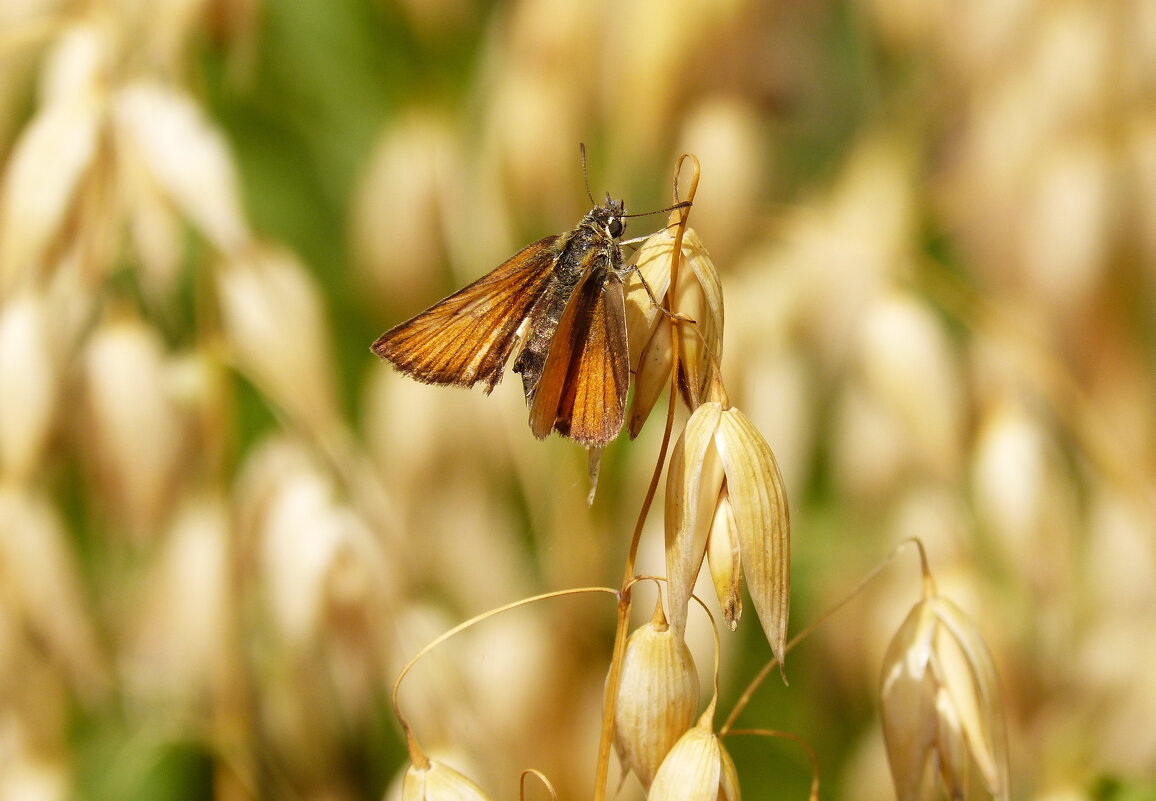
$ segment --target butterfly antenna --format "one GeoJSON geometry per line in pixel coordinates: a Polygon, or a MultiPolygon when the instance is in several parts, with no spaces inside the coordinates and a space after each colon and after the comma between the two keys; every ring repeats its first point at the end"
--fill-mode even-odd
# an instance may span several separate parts
{"type": "MultiPolygon", "coordinates": [[[[622,216],[629,218],[650,216],[671,211],[678,209],[691,207],[693,205],[691,201],[687,200],[688,201],[682,201],[666,208],[648,212],[632,214],[626,214],[622,216]]],[[[678,224],[676,223],[666,227],[671,227],[678,224]]]]}
{"type": "Polygon", "coordinates": [[[585,187],[592,206],[598,206],[597,202],[594,199],[590,187],[588,177],[587,168],[586,153],[584,143],[580,143],[580,157],[584,181],[585,187]]]}

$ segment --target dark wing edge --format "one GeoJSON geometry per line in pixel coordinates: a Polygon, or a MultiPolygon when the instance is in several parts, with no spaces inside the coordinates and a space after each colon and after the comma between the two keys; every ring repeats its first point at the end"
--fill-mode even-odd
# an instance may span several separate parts
{"type": "Polygon", "coordinates": [[[624,292],[620,279],[612,273],[595,270],[587,274],[564,311],[544,366],[531,411],[530,424],[534,435],[543,439],[552,429],[588,447],[603,447],[616,437],[623,425],[629,378],[629,360],[626,334],[624,292]]]}
{"type": "Polygon", "coordinates": [[[469,387],[480,381],[485,382],[485,393],[490,393],[502,377],[503,369],[515,344],[517,331],[546,286],[557,255],[557,236],[550,236],[528,246],[490,272],[410,319],[385,332],[371,346],[372,352],[389,361],[400,371],[423,383],[469,387]]]}

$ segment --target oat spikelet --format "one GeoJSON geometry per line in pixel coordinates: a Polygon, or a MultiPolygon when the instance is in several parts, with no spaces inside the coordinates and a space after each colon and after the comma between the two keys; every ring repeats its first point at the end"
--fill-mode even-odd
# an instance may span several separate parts
{"type": "Polygon", "coordinates": [[[47,253],[76,202],[78,190],[92,166],[98,150],[101,121],[101,84],[106,76],[109,43],[105,31],[98,25],[76,24],[68,27],[46,56],[39,110],[21,133],[4,170],[0,190],[0,288],[10,288],[19,280],[36,275],[45,265],[47,253]]]}
{"type": "Polygon", "coordinates": [[[644,788],[649,788],[661,762],[674,744],[694,722],[699,693],[698,676],[690,651],[682,637],[669,627],[659,598],[652,620],[632,633],[626,645],[615,711],[615,745],[623,765],[638,777],[644,788]]]}
{"type": "Polygon", "coordinates": [[[690,729],[681,737],[662,762],[648,793],[648,801],[741,801],[737,771],[733,762],[718,736],[710,728],[709,717],[713,710],[708,709],[695,727],[690,729]]]}
{"type": "Polygon", "coordinates": [[[43,453],[54,415],[59,387],[58,372],[50,339],[50,310],[41,293],[28,291],[10,298],[0,306],[0,387],[19,387],[19,392],[0,392],[0,476],[18,481],[26,480],[33,472],[43,453]]]}
{"type": "Polygon", "coordinates": [[[289,253],[275,247],[254,247],[240,258],[227,261],[220,270],[218,286],[227,342],[238,367],[296,423],[324,433],[331,430],[338,416],[333,375],[330,366],[330,336],[320,289],[304,267],[289,253]]]}
{"type": "Polygon", "coordinates": [[[880,687],[884,732],[891,769],[899,801],[917,801],[923,792],[929,768],[936,769],[949,798],[963,798],[969,775],[977,774],[992,798],[1003,801],[1009,797],[1006,737],[1002,704],[993,662],[978,632],[955,605],[941,596],[932,596],[917,603],[896,634],[885,656],[880,687]]]}
{"type": "MultiPolygon", "coordinates": [[[[643,284],[644,279],[660,304],[669,292],[675,235],[673,227],[668,226],[649,237],[632,258],[639,272],[631,272],[626,280],[629,347],[635,378],[635,394],[628,423],[631,437],[637,436],[658,399],[669,384],[672,359],[671,326],[669,320],[652,301],[643,284]]],[[[681,263],[691,269],[682,271],[677,296],[669,299],[670,309],[690,319],[677,325],[680,352],[679,385],[686,405],[693,410],[705,393],[721,356],[724,313],[721,283],[713,261],[695,230],[687,227],[683,238],[681,263]]]]}
{"type": "Polygon", "coordinates": [[[135,316],[126,315],[102,324],[89,340],[84,358],[87,424],[95,454],[99,480],[112,507],[125,518],[135,536],[156,537],[156,525],[166,517],[180,471],[181,444],[186,421],[171,396],[168,370],[170,361],[158,330],[135,316]]]}
{"type": "Polygon", "coordinates": [[[489,797],[476,784],[459,772],[449,766],[433,760],[427,760],[424,766],[410,765],[406,771],[403,782],[402,801],[489,801],[489,797]]]}
{"type": "MultiPolygon", "coordinates": [[[[737,541],[742,571],[746,574],[752,601],[775,656],[781,661],[784,656],[789,605],[790,523],[784,483],[771,449],[745,413],[713,400],[694,410],[672,452],[668,475],[666,506],[666,558],[670,589],[672,625],[681,630],[686,618],[686,604],[711,538],[717,536],[728,540],[715,546],[719,559],[737,541]],[[725,503],[731,514],[718,508],[725,503]]],[[[733,609],[738,577],[716,562],[715,581],[724,610],[733,609]]],[[[728,625],[738,619],[728,617],[728,625]]]]}

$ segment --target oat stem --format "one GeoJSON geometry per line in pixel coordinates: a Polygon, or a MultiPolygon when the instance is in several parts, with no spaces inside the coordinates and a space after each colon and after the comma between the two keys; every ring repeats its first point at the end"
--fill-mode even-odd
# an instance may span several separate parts
{"type": "MultiPolygon", "coordinates": [[[[678,393],[678,338],[672,329],[671,391],[668,405],[666,423],[652,476],[637,518],[627,556],[622,587],[619,593],[618,610],[613,653],[607,682],[596,771],[594,801],[605,801],[606,796],[618,690],[628,633],[632,586],[638,550],[644,525],[650,510],[664,466],[671,436],[678,393]]],[[[677,226],[672,254],[670,284],[662,305],[671,327],[680,324],[670,307],[671,300],[676,294],[682,244],[691,205],[680,205],[678,186],[683,162],[690,159],[693,167],[687,201],[692,202],[699,182],[700,166],[696,156],[684,154],[677,160],[674,175],[674,207],[671,221],[677,214],[677,226]]]]}
{"type": "Polygon", "coordinates": [[[554,591],[522,599],[488,610],[465,621],[444,632],[421,648],[401,670],[393,685],[391,699],[395,714],[405,733],[411,759],[415,765],[421,765],[426,760],[400,708],[398,695],[401,683],[418,661],[431,651],[457,634],[477,624],[497,615],[516,608],[549,599],[587,593],[601,592],[620,596],[620,592],[608,587],[585,587],[554,591]]]}
{"type": "MultiPolygon", "coordinates": [[[[908,546],[914,545],[919,552],[923,591],[926,598],[929,594],[934,595],[934,585],[928,565],[925,548],[919,538],[910,538],[900,543],[878,564],[845,596],[788,641],[784,649],[784,655],[864,591],[869,583],[879,576],[908,546]]],[[[719,737],[729,734],[735,720],[749,702],[754,693],[778,663],[776,659],[771,659],[752,680],[736,702],[726,720],[719,730],[719,737]]]]}
{"type": "Polygon", "coordinates": [[[528,769],[523,771],[520,777],[520,784],[519,797],[521,801],[525,801],[527,794],[527,780],[532,777],[538,779],[546,789],[550,797],[553,801],[557,801],[558,797],[554,787],[545,774],[535,769],[528,769]]]}
{"type": "Polygon", "coordinates": [[[820,781],[820,775],[817,757],[811,745],[804,739],[790,732],[772,729],[758,728],[745,728],[741,729],[733,729],[728,732],[728,736],[747,735],[784,738],[793,741],[803,749],[811,765],[812,779],[809,797],[809,801],[817,801],[819,797],[820,781]]]}

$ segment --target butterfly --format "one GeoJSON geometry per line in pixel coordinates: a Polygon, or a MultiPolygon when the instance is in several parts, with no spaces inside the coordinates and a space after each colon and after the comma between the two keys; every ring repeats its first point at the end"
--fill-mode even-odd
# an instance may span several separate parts
{"type": "Polygon", "coordinates": [[[607,195],[605,203],[595,205],[569,232],[545,237],[520,250],[494,270],[381,335],[370,347],[373,353],[391,362],[399,371],[424,383],[470,387],[481,382],[487,395],[502,379],[504,367],[516,349],[512,370],[521,375],[533,435],[545,439],[553,430],[590,448],[601,448],[614,439],[622,427],[630,372],[623,281],[632,268],[624,265],[619,240],[625,229],[625,205],[607,195]]]}

